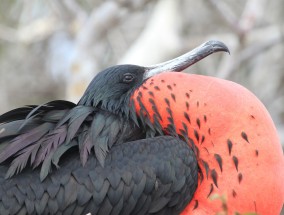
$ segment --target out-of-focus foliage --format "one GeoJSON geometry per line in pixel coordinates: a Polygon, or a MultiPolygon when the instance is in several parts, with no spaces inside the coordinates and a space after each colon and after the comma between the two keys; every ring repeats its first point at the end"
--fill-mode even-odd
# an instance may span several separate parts
{"type": "Polygon", "coordinates": [[[284,143],[284,47],[283,43],[284,23],[284,1],[252,0],[226,1],[210,0],[195,1],[191,0],[84,0],[34,0],[16,1],[1,1],[0,17],[0,113],[25,104],[38,104],[55,99],[66,99],[77,101],[85,88],[95,74],[106,67],[120,63],[132,63],[146,65],[157,63],[171,58],[183,53],[209,39],[217,39],[226,43],[231,51],[231,55],[219,54],[211,56],[186,71],[190,72],[209,75],[232,80],[243,85],[255,93],[265,105],[269,111],[277,127],[282,143],[284,143]]]}

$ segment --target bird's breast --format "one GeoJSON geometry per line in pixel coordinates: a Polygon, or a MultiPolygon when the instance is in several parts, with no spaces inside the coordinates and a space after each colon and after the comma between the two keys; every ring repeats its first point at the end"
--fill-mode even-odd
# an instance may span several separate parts
{"type": "Polygon", "coordinates": [[[281,209],[284,199],[284,176],[283,167],[284,163],[283,154],[274,124],[269,114],[262,103],[249,91],[236,83],[211,77],[178,73],[164,73],[146,81],[133,95],[137,113],[141,117],[149,116],[153,122],[158,120],[165,133],[173,133],[173,131],[182,136],[186,136],[193,141],[198,150],[197,151],[199,162],[203,175],[199,177],[199,186],[192,201],[184,212],[190,214],[192,210],[199,214],[223,211],[221,197],[213,201],[209,198],[214,194],[226,196],[226,203],[230,214],[234,212],[256,212],[262,214],[277,214],[281,209]],[[275,177],[275,171],[280,174],[275,177]],[[275,197],[272,203],[271,196],[275,197]]]}

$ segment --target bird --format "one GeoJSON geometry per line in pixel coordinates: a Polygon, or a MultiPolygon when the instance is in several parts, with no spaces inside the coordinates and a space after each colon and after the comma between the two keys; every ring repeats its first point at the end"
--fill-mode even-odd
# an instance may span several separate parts
{"type": "Polygon", "coordinates": [[[0,117],[0,160],[1,164],[0,175],[0,208],[1,214],[39,213],[44,214],[84,214],[88,212],[95,214],[177,214],[188,215],[225,213],[229,214],[244,213],[269,214],[279,214],[284,201],[284,161],[282,149],[272,120],[264,106],[251,92],[236,83],[212,77],[191,74],[179,73],[199,60],[217,51],[229,51],[225,45],[217,41],[209,41],[190,52],[175,59],[149,67],[139,67],[131,65],[117,66],[104,71],[94,79],[77,105],[66,101],[55,101],[39,106],[30,106],[14,110],[5,114],[0,117]],[[125,195],[129,197],[129,193],[136,194],[141,182],[126,188],[126,184],[144,177],[140,170],[147,174],[142,187],[152,184],[153,195],[147,196],[150,192],[139,191],[140,197],[126,201],[125,195]],[[132,79],[136,69],[144,74],[128,88],[115,86],[132,79]],[[173,174],[176,178],[175,193],[165,192],[171,190],[165,178],[173,180],[173,174]],[[20,156],[28,156],[28,145],[36,148],[30,155],[30,166],[20,156]],[[31,137],[43,134],[39,132],[46,132],[40,146],[31,142],[39,143],[31,137]],[[61,144],[55,149],[43,145],[45,142],[61,144]],[[188,181],[179,180],[178,176],[183,176],[187,170],[188,181]],[[176,158],[189,158],[182,165],[176,158]],[[123,189],[118,185],[119,178],[124,183],[123,189]],[[21,135],[29,133],[34,128],[33,135],[21,135]],[[176,148],[179,144],[184,152],[176,148]],[[171,163],[180,165],[172,168],[171,163]],[[94,204],[90,199],[96,199],[94,204]],[[120,189],[124,190],[122,195],[120,189]]]}
{"type": "MultiPolygon", "coordinates": [[[[63,100],[52,101],[41,105],[29,105],[9,111],[0,116],[0,214],[145,214],[180,214],[191,201],[198,187],[198,178],[201,176],[197,151],[193,140],[181,136],[177,133],[165,131],[160,123],[162,115],[153,123],[149,116],[138,114],[135,102],[143,97],[139,92],[136,99],[134,93],[144,88],[148,80],[153,80],[157,75],[169,71],[179,72],[200,60],[215,52],[224,51],[228,52],[228,48],[221,41],[208,41],[195,49],[176,59],[148,67],[133,65],[118,65],[105,69],[94,78],[77,104],[63,100]]],[[[145,108],[143,114],[148,111],[145,108]]]]}

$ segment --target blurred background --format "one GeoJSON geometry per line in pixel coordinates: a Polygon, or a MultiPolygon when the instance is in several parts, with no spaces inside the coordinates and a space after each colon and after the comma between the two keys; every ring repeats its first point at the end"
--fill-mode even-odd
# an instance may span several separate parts
{"type": "Polygon", "coordinates": [[[280,0],[227,0],[223,1],[213,0],[115,0],[12,0],[0,2],[0,114],[13,108],[29,104],[41,104],[51,100],[60,99],[66,99],[77,102],[88,84],[97,72],[111,65],[126,63],[145,65],[155,64],[175,57],[193,48],[210,39],[222,40],[229,48],[232,54],[218,53],[209,57],[188,69],[187,72],[213,76],[234,81],[246,87],[256,94],[265,105],[270,113],[277,127],[282,144],[284,144],[284,17],[284,1],[280,0]]]}

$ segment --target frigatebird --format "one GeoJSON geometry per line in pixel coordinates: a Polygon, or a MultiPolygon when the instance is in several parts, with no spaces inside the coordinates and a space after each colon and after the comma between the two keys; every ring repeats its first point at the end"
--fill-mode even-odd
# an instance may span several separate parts
{"type": "MultiPolygon", "coordinates": [[[[143,93],[133,94],[139,90],[146,89],[145,82],[166,71],[181,71],[210,54],[220,51],[229,51],[223,43],[216,41],[209,41],[190,52],[178,58],[155,66],[145,67],[133,65],[119,65],[108,68],[98,74],[92,81],[83,95],[78,104],[62,100],[52,101],[42,105],[31,105],[12,110],[0,116],[0,214],[114,214],[179,214],[191,201],[198,185],[198,179],[202,174],[198,162],[199,158],[198,149],[192,139],[178,133],[171,124],[164,130],[160,122],[163,121],[163,115],[158,114],[156,106],[152,105],[152,111],[156,113],[152,121],[145,105],[142,103],[143,93]],[[138,113],[136,107],[136,102],[140,104],[138,113]]],[[[149,98],[149,102],[153,103],[153,98],[149,98]]],[[[154,86],[156,90],[160,87],[154,86]]]]}

